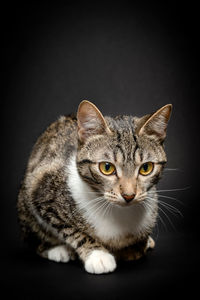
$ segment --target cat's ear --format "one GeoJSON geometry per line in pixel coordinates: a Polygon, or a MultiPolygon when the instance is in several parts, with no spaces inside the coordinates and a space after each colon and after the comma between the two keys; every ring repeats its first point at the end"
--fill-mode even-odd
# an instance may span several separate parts
{"type": "Polygon", "coordinates": [[[83,100],[80,104],[78,108],[77,116],[78,126],[78,136],[80,141],[83,142],[90,136],[98,134],[111,133],[102,114],[94,104],[86,100],[83,100]]]}
{"type": "Polygon", "coordinates": [[[145,134],[153,137],[160,142],[163,142],[166,136],[166,132],[167,126],[171,113],[172,109],[172,105],[171,104],[167,104],[161,108],[151,115],[149,115],[144,117],[143,122],[142,119],[137,133],[139,137],[140,136],[145,134]]]}

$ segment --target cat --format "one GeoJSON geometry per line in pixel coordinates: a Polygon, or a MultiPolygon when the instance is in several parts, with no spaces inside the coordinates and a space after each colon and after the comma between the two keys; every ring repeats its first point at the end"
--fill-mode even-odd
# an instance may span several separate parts
{"type": "Polygon", "coordinates": [[[116,268],[118,259],[132,260],[138,259],[147,253],[147,249],[155,247],[155,242],[150,236],[156,223],[158,212],[158,205],[156,187],[167,160],[163,145],[166,135],[167,124],[172,110],[172,104],[167,104],[154,113],[146,115],[140,118],[129,116],[104,117],[95,105],[85,99],[79,105],[77,115],[63,116],[49,126],[36,142],[31,153],[25,175],[20,188],[17,205],[19,220],[24,238],[28,240],[36,240],[35,250],[43,257],[58,262],[66,262],[77,257],[83,262],[85,270],[90,273],[99,274],[113,272],[116,268]]]}

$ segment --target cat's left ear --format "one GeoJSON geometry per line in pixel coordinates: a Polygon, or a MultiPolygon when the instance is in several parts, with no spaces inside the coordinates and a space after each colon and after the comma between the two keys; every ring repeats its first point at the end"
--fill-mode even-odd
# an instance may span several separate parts
{"type": "Polygon", "coordinates": [[[138,132],[139,137],[140,136],[145,134],[153,137],[160,142],[163,142],[166,136],[167,125],[170,118],[171,113],[172,109],[172,104],[168,104],[164,106],[151,115],[149,117],[141,127],[138,132]]]}
{"type": "Polygon", "coordinates": [[[80,103],[77,114],[78,128],[78,136],[80,141],[83,142],[89,137],[93,135],[108,133],[109,134],[111,133],[102,114],[94,104],[86,100],[84,100],[80,103]]]}

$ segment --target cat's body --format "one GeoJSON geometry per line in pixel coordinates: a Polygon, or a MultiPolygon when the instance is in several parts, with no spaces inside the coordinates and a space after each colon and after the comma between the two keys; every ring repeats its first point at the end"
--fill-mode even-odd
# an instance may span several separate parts
{"type": "Polygon", "coordinates": [[[80,105],[77,117],[68,116],[62,117],[50,126],[38,140],[34,147],[30,157],[25,176],[18,198],[18,209],[20,221],[25,237],[36,236],[39,242],[37,250],[39,254],[52,260],[67,262],[70,258],[74,259],[76,253],[83,262],[86,270],[91,273],[105,273],[115,270],[117,258],[130,259],[136,259],[142,256],[148,248],[154,246],[150,234],[155,224],[157,216],[157,198],[155,186],[161,174],[166,158],[162,145],[165,136],[166,124],[169,118],[171,106],[167,106],[153,115],[149,115],[140,119],[127,116],[119,116],[115,118],[103,117],[96,107],[89,102],[85,101],[80,105]],[[147,174],[147,167],[151,166],[149,162],[153,165],[151,172],[147,174]],[[153,124],[155,128],[150,124],[155,119],[160,124],[153,124]]]}

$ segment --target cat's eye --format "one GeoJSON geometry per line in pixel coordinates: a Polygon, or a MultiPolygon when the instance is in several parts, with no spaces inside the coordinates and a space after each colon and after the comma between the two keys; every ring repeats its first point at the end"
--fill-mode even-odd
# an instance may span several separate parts
{"type": "Polygon", "coordinates": [[[99,168],[101,172],[105,175],[111,175],[115,174],[116,171],[115,167],[112,163],[106,162],[102,162],[100,163],[99,164],[99,168]]]}
{"type": "Polygon", "coordinates": [[[140,168],[139,173],[144,176],[149,175],[153,170],[154,164],[151,162],[146,162],[148,163],[144,163],[140,168]]]}

